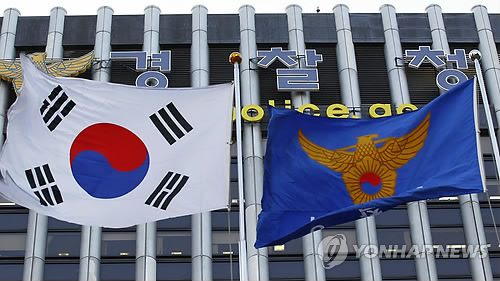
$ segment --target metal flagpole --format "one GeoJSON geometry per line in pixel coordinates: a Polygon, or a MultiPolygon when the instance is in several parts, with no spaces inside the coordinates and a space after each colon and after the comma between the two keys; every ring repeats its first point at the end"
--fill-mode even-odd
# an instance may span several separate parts
{"type": "MultiPolygon", "coordinates": [[[[464,196],[460,196],[460,202],[462,206],[466,201],[470,201],[470,205],[472,213],[473,214],[465,216],[462,207],[462,217],[464,221],[464,227],[466,239],[466,241],[471,241],[472,236],[480,248],[479,253],[480,251],[479,259],[470,258],[469,260],[471,268],[472,277],[478,280],[492,280],[492,273],[488,255],[487,248],[483,250],[481,246],[486,245],[486,239],[480,214],[476,217],[475,212],[480,211],[474,208],[474,200],[478,200],[477,205],[479,205],[478,196],[470,193],[464,201],[464,196]],[[473,225],[475,232],[471,235],[470,225],[473,225]],[[466,220],[470,220],[472,216],[474,220],[473,222],[469,221],[466,225],[466,220]],[[465,226],[469,224],[469,231],[465,226]]],[[[481,66],[479,61],[481,57],[481,53],[477,50],[472,50],[469,54],[475,65],[476,73],[478,79],[487,121],[490,138],[494,155],[496,165],[497,175],[500,175],[500,166],[498,161],[500,156],[497,139],[494,129],[487,95],[482,74],[481,66]]],[[[487,193],[488,199],[489,203],[489,195],[487,193]]]]}
{"type": "Polygon", "coordinates": [[[473,50],[468,54],[473,61],[475,65],[476,74],[478,78],[481,94],[484,105],[486,116],[489,133],[493,151],[496,164],[497,175],[500,175],[500,154],[499,150],[498,143],[494,129],[493,123],[490,110],[488,98],[486,93],[486,89],[484,83],[481,66],[480,64],[481,54],[478,50],[473,50]]]}
{"type": "Polygon", "coordinates": [[[247,254],[245,228],[244,197],[243,180],[242,137],[241,133],[242,129],[241,108],[240,80],[239,65],[242,60],[241,54],[234,52],[230,55],[229,60],[234,65],[234,85],[236,116],[236,133],[237,155],[238,185],[238,189],[239,195],[238,199],[239,205],[239,232],[240,236],[239,245],[239,261],[240,281],[247,281],[248,277],[247,254]]]}

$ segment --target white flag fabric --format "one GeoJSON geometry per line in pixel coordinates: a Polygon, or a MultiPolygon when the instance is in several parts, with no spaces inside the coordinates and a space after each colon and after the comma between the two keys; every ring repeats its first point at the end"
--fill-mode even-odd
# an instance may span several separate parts
{"type": "Polygon", "coordinates": [[[225,84],[204,88],[162,89],[144,88],[73,78],[58,78],[49,76],[36,68],[27,57],[22,57],[24,80],[20,94],[8,112],[7,136],[0,158],[0,194],[11,201],[46,215],[78,224],[108,227],[125,227],[167,218],[224,208],[228,206],[231,127],[232,121],[232,84],[225,84]]]}

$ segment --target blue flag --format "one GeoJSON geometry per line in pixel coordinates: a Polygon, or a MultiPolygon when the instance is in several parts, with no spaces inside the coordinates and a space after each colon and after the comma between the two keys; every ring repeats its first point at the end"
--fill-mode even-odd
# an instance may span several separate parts
{"type": "Polygon", "coordinates": [[[419,110],[395,116],[373,119],[340,119],[311,116],[287,109],[270,108],[271,113],[264,167],[264,187],[261,212],[258,219],[256,248],[281,244],[309,233],[316,226],[331,226],[378,214],[405,202],[480,192],[485,191],[479,162],[474,80],[470,79],[437,98],[419,110]]]}

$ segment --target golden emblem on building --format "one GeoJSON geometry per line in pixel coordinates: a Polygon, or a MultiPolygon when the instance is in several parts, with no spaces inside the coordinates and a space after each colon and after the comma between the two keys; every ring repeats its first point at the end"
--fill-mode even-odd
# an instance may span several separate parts
{"type": "MultiPolygon", "coordinates": [[[[28,55],[36,66],[44,72],[50,75],[58,77],[75,76],[86,71],[92,64],[94,57],[94,50],[78,58],[60,61],[47,61],[46,59],[47,53],[34,53],[28,55]]],[[[23,79],[21,63],[15,60],[0,60],[0,78],[12,82],[16,94],[18,94],[21,87],[23,79]]]]}
{"type": "Polygon", "coordinates": [[[305,137],[300,129],[298,133],[298,140],[304,150],[310,158],[334,171],[343,173],[342,178],[354,204],[364,203],[378,198],[389,197],[395,195],[395,190],[397,175],[395,170],[403,166],[411,159],[412,159],[423,146],[428,133],[430,121],[430,114],[429,112],[422,122],[409,133],[399,138],[391,137],[378,140],[373,140],[379,137],[379,134],[374,134],[357,137],[357,143],[358,144],[334,150],[330,150],[315,144],[305,137]],[[364,191],[361,185],[366,182],[370,183],[373,186],[380,186],[379,190],[371,194],[364,191]],[[379,149],[376,144],[384,143],[379,149]]]}

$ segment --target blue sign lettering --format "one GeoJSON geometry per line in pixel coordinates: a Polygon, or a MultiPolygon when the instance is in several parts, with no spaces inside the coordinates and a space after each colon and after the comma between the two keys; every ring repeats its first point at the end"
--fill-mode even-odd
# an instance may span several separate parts
{"type": "Polygon", "coordinates": [[[323,62],[323,56],[320,54],[316,54],[316,50],[314,49],[306,49],[306,67],[317,67],[317,63],[319,62],[323,62]]]}
{"type": "Polygon", "coordinates": [[[135,59],[136,61],[136,70],[147,70],[147,53],[144,51],[136,51],[138,52],[132,51],[124,51],[120,52],[111,52],[111,54],[110,58],[113,59],[135,59]]]}
{"type": "Polygon", "coordinates": [[[319,82],[318,73],[317,69],[276,69],[277,77],[277,85],[278,91],[289,91],[293,90],[304,91],[319,91],[319,82]]]}
{"type": "Polygon", "coordinates": [[[430,47],[426,46],[419,46],[419,50],[406,50],[406,56],[414,58],[409,62],[408,67],[419,68],[422,63],[427,59],[431,63],[433,64],[435,68],[441,67],[445,65],[445,62],[439,57],[444,57],[444,50],[430,50],[430,47]]]}
{"type": "Polygon", "coordinates": [[[454,54],[448,54],[447,57],[447,61],[450,62],[456,62],[457,68],[460,69],[468,69],[468,66],[464,49],[455,49],[454,52],[454,54]]]}
{"type": "Polygon", "coordinates": [[[154,69],[154,67],[158,67],[162,72],[170,72],[171,68],[171,51],[161,51],[159,54],[157,53],[152,54],[152,58],[151,65],[154,69]]]}
{"type": "Polygon", "coordinates": [[[465,82],[468,78],[462,71],[454,69],[447,69],[438,73],[436,77],[436,82],[439,88],[446,90],[446,91],[450,89],[454,86],[460,83],[465,82]]]}
{"type": "Polygon", "coordinates": [[[281,47],[274,47],[269,51],[257,51],[257,56],[262,57],[257,64],[258,66],[263,68],[267,68],[277,59],[282,62],[285,66],[290,67],[297,65],[297,61],[294,59],[297,56],[296,51],[283,51],[281,47]]]}
{"type": "Polygon", "coordinates": [[[155,71],[149,71],[143,73],[136,78],[136,86],[141,87],[167,88],[168,86],[168,79],[163,73],[155,71]]]}

